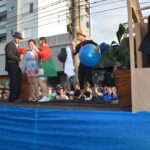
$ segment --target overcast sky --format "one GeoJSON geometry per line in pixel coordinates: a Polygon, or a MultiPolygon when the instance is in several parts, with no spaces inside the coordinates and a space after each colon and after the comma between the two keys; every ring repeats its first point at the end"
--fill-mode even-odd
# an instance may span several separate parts
{"type": "MultiPolygon", "coordinates": [[[[127,15],[126,0],[91,0],[91,13],[93,13],[94,14],[91,14],[92,32],[92,39],[98,43],[99,44],[103,42],[105,42],[109,44],[112,42],[110,41],[116,40],[116,32],[120,23],[125,23],[129,20],[127,20],[127,15]],[[114,9],[115,10],[110,10],[110,9],[114,9]],[[94,13],[96,12],[98,12],[99,13],[94,13]],[[98,3],[95,3],[96,2],[98,3]]],[[[150,4],[150,0],[140,0],[140,2],[149,2],[149,5],[148,3],[144,4],[142,4],[142,6],[146,5],[149,6],[150,4]]],[[[148,15],[148,12],[143,12],[147,15],[148,15]]],[[[150,10],[149,11],[150,13],[150,10]]]]}

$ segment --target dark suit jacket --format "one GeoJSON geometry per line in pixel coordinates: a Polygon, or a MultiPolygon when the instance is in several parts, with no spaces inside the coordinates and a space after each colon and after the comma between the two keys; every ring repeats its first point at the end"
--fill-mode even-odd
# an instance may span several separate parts
{"type": "Polygon", "coordinates": [[[139,50],[141,51],[146,55],[150,55],[150,16],[149,14],[148,21],[148,31],[142,40],[141,44],[140,45],[139,50]]]}
{"type": "Polygon", "coordinates": [[[5,70],[8,71],[7,65],[9,64],[7,63],[14,63],[19,64],[20,58],[20,53],[19,55],[18,50],[14,42],[12,41],[8,43],[7,43],[5,47],[5,55],[6,57],[5,70]]]}

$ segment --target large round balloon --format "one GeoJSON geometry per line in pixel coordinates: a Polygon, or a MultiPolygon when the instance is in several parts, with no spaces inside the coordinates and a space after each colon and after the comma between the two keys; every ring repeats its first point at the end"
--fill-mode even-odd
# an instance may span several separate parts
{"type": "Polygon", "coordinates": [[[97,52],[97,47],[95,45],[91,44],[86,44],[88,45],[84,45],[81,49],[79,53],[79,58],[81,63],[86,66],[94,66],[99,63],[99,62],[101,58],[101,54],[98,50],[97,52]]]}

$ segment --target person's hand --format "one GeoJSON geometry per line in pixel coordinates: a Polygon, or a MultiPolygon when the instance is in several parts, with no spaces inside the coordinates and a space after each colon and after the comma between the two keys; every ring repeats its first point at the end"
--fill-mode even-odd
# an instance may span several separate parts
{"type": "Polygon", "coordinates": [[[95,53],[99,53],[100,51],[98,47],[95,49],[95,53]]]}
{"type": "Polygon", "coordinates": [[[32,47],[35,51],[37,49],[36,45],[33,45],[32,47]]]}
{"type": "Polygon", "coordinates": [[[37,45],[33,45],[33,49],[37,52],[39,52],[39,49],[35,46],[37,45]]]}
{"type": "Polygon", "coordinates": [[[20,60],[22,60],[24,55],[22,53],[20,56],[20,60]]]}
{"type": "Polygon", "coordinates": [[[73,39],[72,41],[72,45],[75,46],[77,43],[77,39],[73,39]]]}
{"type": "Polygon", "coordinates": [[[76,50],[77,39],[76,38],[72,40],[72,50],[74,54],[76,52],[75,48],[76,50]]]}

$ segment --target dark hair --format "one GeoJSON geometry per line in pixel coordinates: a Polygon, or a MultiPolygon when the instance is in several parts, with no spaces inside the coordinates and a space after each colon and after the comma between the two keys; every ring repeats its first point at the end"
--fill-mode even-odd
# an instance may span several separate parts
{"type": "Polygon", "coordinates": [[[34,39],[30,39],[29,41],[28,39],[28,45],[31,41],[32,42],[36,45],[36,41],[34,39]]]}
{"type": "Polygon", "coordinates": [[[47,41],[46,37],[40,37],[39,40],[43,41],[45,44],[47,41]]]}

